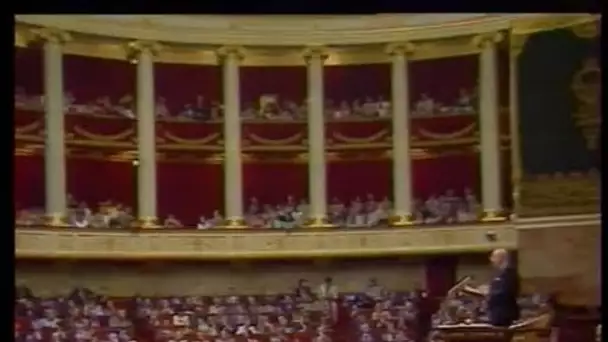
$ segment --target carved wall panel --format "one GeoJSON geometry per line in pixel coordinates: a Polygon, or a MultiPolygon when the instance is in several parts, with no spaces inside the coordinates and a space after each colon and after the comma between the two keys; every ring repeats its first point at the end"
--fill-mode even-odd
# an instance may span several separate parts
{"type": "Polygon", "coordinates": [[[424,286],[424,265],[422,261],[414,259],[409,261],[365,260],[330,263],[319,262],[297,263],[269,263],[217,264],[195,264],[161,263],[153,265],[104,263],[58,264],[53,265],[22,262],[17,264],[15,277],[18,284],[25,284],[39,295],[64,293],[74,286],[84,286],[99,292],[117,296],[126,296],[138,293],[145,295],[211,295],[235,293],[250,294],[283,293],[292,291],[300,278],[308,279],[313,287],[322,282],[325,277],[331,276],[342,291],[362,291],[371,276],[391,290],[409,290],[417,286],[424,286]]]}
{"type": "Polygon", "coordinates": [[[575,225],[564,227],[554,227],[526,229],[519,230],[519,247],[518,252],[521,278],[525,289],[533,290],[543,289],[545,292],[554,291],[558,293],[560,301],[572,305],[597,305],[601,300],[601,229],[599,224],[592,225],[575,225]]]}

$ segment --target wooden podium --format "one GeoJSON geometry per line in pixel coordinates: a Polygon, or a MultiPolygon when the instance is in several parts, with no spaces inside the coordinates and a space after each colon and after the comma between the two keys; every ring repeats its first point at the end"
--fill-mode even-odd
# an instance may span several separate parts
{"type": "Polygon", "coordinates": [[[507,328],[497,327],[487,324],[480,324],[474,323],[470,324],[440,325],[433,328],[434,334],[438,340],[448,342],[549,342],[551,333],[551,314],[547,313],[511,326],[507,328]]]}
{"type": "MultiPolygon", "coordinates": [[[[549,342],[551,333],[551,326],[553,319],[553,311],[549,310],[534,317],[512,325],[509,327],[498,327],[487,324],[473,322],[452,324],[442,324],[435,326],[432,330],[432,334],[438,341],[451,342],[545,342],[549,342]]],[[[474,296],[479,296],[479,293],[472,292],[468,293],[465,289],[470,278],[467,277],[458,282],[448,293],[440,308],[440,314],[447,312],[447,301],[453,299],[456,293],[470,294],[474,296]]]]}

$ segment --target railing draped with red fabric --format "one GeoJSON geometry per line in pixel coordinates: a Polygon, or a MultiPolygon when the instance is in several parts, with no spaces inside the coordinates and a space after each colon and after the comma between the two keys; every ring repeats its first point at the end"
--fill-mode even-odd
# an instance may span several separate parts
{"type": "Polygon", "coordinates": [[[203,101],[202,106],[207,108],[212,102],[222,102],[222,75],[220,66],[208,66],[181,64],[155,63],[154,66],[155,88],[155,94],[157,98],[165,98],[167,109],[174,115],[184,108],[185,104],[197,105],[197,96],[203,96],[203,101]]]}
{"type": "Polygon", "coordinates": [[[124,60],[104,59],[65,54],[63,58],[64,72],[64,88],[66,92],[71,92],[78,103],[88,103],[107,96],[114,104],[126,96],[130,96],[135,97],[136,93],[135,87],[136,73],[136,65],[124,60]]]}
{"type": "Polygon", "coordinates": [[[410,63],[409,67],[410,93],[410,100],[412,104],[419,100],[421,95],[425,94],[439,102],[445,105],[455,104],[459,95],[460,89],[464,89],[470,92],[476,88],[478,75],[478,55],[468,55],[464,56],[427,60],[414,61],[410,63]]]}
{"type": "Polygon", "coordinates": [[[14,52],[14,83],[15,87],[21,88],[28,94],[42,94],[44,85],[43,78],[43,65],[42,50],[38,47],[33,47],[23,48],[15,47],[14,52]]]}
{"type": "Polygon", "coordinates": [[[382,64],[372,64],[352,66],[328,66],[324,68],[324,90],[325,98],[333,100],[334,103],[342,101],[364,100],[369,97],[376,102],[380,96],[386,100],[390,99],[391,89],[391,84],[390,63],[384,63],[382,64]]]}
{"type": "Polygon", "coordinates": [[[243,105],[251,104],[257,105],[261,96],[268,95],[277,95],[280,101],[291,101],[300,103],[307,97],[307,76],[305,67],[283,66],[275,67],[240,67],[240,91],[241,101],[243,105]]]}
{"type": "Polygon", "coordinates": [[[211,217],[214,210],[223,210],[223,201],[224,195],[223,190],[224,178],[222,164],[197,164],[185,162],[181,163],[161,162],[157,164],[157,199],[158,213],[161,218],[165,218],[171,214],[180,219],[183,224],[191,226],[196,225],[199,216],[211,217]]]}

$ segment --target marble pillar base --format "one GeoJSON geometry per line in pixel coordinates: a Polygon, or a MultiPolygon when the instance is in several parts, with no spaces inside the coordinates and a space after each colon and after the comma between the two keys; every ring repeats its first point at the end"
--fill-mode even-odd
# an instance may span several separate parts
{"type": "Polygon", "coordinates": [[[316,216],[312,216],[305,220],[305,221],[303,225],[305,228],[337,228],[338,226],[334,224],[332,224],[326,215],[318,215],[316,216]]]}
{"type": "Polygon", "coordinates": [[[66,215],[61,213],[53,213],[45,215],[45,225],[51,227],[66,227],[70,226],[68,224],[66,215]]]}
{"type": "Polygon", "coordinates": [[[390,216],[388,220],[389,226],[394,227],[409,227],[414,225],[414,222],[413,215],[409,213],[405,213],[407,214],[397,214],[390,216]]]}
{"type": "Polygon", "coordinates": [[[133,225],[137,228],[144,229],[158,229],[162,227],[158,224],[158,219],[155,217],[150,216],[148,217],[141,217],[136,220],[133,225]]]}
{"type": "Polygon", "coordinates": [[[243,217],[231,217],[233,218],[228,218],[223,221],[220,225],[216,226],[216,228],[229,229],[245,229],[249,227],[243,217]]]}
{"type": "Polygon", "coordinates": [[[507,217],[504,212],[495,210],[484,210],[482,214],[481,213],[480,221],[483,222],[502,222],[507,220],[507,217]]]}

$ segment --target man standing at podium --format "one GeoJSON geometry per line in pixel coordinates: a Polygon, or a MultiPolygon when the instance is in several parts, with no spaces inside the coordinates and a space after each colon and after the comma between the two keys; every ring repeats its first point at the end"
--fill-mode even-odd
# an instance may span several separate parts
{"type": "Polygon", "coordinates": [[[508,327],[519,318],[519,309],[517,301],[519,294],[519,277],[515,265],[512,265],[509,259],[509,253],[504,249],[496,249],[491,253],[490,260],[496,271],[489,285],[476,288],[465,286],[463,290],[474,295],[485,296],[487,301],[487,310],[491,325],[495,326],[508,327]]]}

